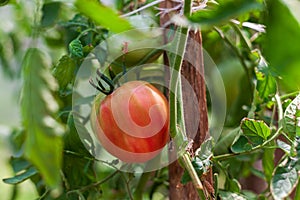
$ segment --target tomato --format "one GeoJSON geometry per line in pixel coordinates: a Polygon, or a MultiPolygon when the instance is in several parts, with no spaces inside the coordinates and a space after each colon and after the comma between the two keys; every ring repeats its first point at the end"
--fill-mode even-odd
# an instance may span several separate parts
{"type": "Polygon", "coordinates": [[[130,81],[118,88],[111,94],[102,99],[100,93],[94,102],[91,119],[92,123],[92,127],[101,144],[109,153],[123,161],[129,163],[140,163],[145,162],[153,158],[160,153],[168,141],[169,135],[169,111],[168,102],[161,92],[149,83],[142,81],[130,81]]]}

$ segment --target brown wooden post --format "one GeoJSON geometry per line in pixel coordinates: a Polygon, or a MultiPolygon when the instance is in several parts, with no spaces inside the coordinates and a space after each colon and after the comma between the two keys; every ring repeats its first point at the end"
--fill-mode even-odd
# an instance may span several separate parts
{"type": "MultiPolygon", "coordinates": [[[[190,63],[186,61],[183,62],[182,71],[183,76],[188,80],[194,91],[197,97],[198,101],[198,105],[200,113],[200,120],[198,128],[196,137],[194,139],[193,150],[196,150],[205,139],[208,134],[208,120],[206,100],[206,89],[204,75],[203,53],[202,48],[202,43],[201,32],[196,32],[190,31],[186,51],[185,58],[190,57],[188,58],[197,59],[193,61],[194,66],[190,63]],[[197,46],[194,42],[198,42],[197,46]]],[[[194,200],[198,199],[198,194],[192,183],[190,183],[183,185],[180,183],[182,175],[184,171],[177,161],[174,161],[169,167],[169,177],[170,183],[169,192],[169,196],[171,200],[194,200]]],[[[189,102],[188,96],[189,97],[194,94],[188,94],[189,91],[183,89],[183,97],[185,120],[186,124],[195,122],[194,121],[193,113],[194,115],[195,113],[194,107],[190,106],[184,102],[189,102]]],[[[160,4],[160,8],[170,8],[174,6],[174,2],[167,0],[160,4]]],[[[161,25],[165,25],[169,21],[170,17],[167,13],[166,15],[161,17],[161,25]]],[[[208,186],[213,184],[211,171],[207,176],[205,181],[208,185],[208,186]]],[[[165,58],[166,66],[168,62],[165,58]]]]}

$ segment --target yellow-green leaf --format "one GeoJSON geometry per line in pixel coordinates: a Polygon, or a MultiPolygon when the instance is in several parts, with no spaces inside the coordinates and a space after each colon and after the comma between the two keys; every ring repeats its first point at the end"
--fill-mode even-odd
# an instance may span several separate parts
{"type": "Polygon", "coordinates": [[[79,11],[85,15],[90,18],[98,24],[116,33],[122,32],[125,31],[132,29],[132,28],[129,22],[122,18],[118,16],[118,15],[115,11],[110,8],[105,6],[98,2],[93,0],[76,0],[75,5],[79,11]]]}

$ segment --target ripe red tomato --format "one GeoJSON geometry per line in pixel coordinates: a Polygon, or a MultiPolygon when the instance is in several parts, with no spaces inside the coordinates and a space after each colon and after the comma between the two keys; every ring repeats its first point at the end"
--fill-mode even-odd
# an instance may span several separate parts
{"type": "Polygon", "coordinates": [[[92,115],[92,125],[95,133],[103,147],[111,154],[123,161],[129,163],[138,163],[145,162],[155,157],[162,149],[168,141],[169,135],[169,110],[167,101],[161,92],[149,83],[142,81],[131,81],[124,84],[102,100],[97,97],[94,103],[92,115]]]}

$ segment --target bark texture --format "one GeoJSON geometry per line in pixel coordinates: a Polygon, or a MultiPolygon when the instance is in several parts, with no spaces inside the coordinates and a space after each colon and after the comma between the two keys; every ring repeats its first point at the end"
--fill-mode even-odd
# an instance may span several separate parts
{"type": "MultiPolygon", "coordinates": [[[[188,128],[196,125],[190,123],[195,123],[195,117],[200,117],[200,119],[197,130],[196,136],[190,136],[194,142],[192,148],[194,150],[198,148],[208,135],[208,118],[207,114],[206,93],[206,89],[204,75],[203,55],[202,48],[202,42],[201,33],[199,32],[196,33],[191,31],[189,34],[189,39],[187,45],[186,51],[181,73],[186,79],[193,88],[194,94],[189,90],[183,89],[183,99],[184,107],[185,123],[188,128]],[[195,105],[189,103],[190,99],[195,93],[198,101],[196,106],[199,108],[199,113],[195,111],[195,105]],[[192,62],[188,62],[188,60],[192,60],[192,62]],[[194,116],[199,114],[201,116],[194,116]]],[[[194,200],[198,199],[198,194],[196,190],[191,182],[185,185],[183,185],[180,183],[182,175],[184,171],[177,161],[174,161],[169,167],[169,180],[170,178],[169,196],[171,200],[194,200]]],[[[167,0],[160,4],[160,8],[170,8],[174,6],[174,2],[167,0]]],[[[161,19],[161,25],[165,26],[170,19],[170,15],[166,13],[161,19]]],[[[205,183],[212,185],[212,173],[211,172],[207,175],[205,183]]],[[[165,64],[168,65],[168,62],[165,58],[165,64]]],[[[187,134],[192,134],[188,132],[187,134]]]]}

